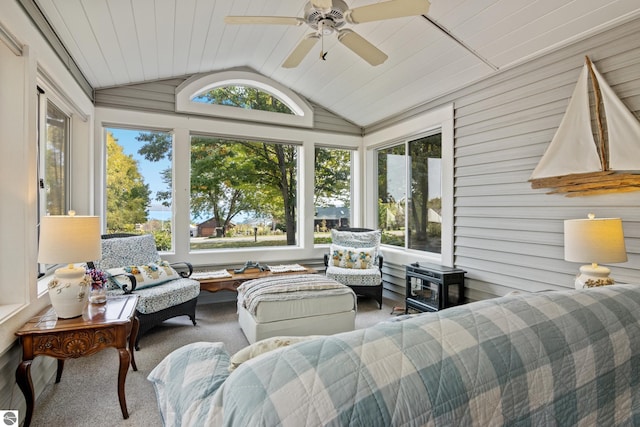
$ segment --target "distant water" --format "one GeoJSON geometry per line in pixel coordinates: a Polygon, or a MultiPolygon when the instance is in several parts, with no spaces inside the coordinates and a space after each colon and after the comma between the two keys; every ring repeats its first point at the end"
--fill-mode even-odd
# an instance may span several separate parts
{"type": "Polygon", "coordinates": [[[164,221],[172,219],[171,218],[172,211],[164,211],[150,210],[148,216],[149,220],[155,219],[164,221]]]}

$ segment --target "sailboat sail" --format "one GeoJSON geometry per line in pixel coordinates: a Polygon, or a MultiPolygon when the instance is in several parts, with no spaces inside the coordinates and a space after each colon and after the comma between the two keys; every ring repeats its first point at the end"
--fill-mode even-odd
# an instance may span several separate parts
{"type": "Polygon", "coordinates": [[[555,193],[567,193],[572,196],[598,194],[609,192],[640,191],[640,155],[640,123],[616,95],[587,57],[564,116],[550,144],[530,178],[533,188],[556,187],[555,193]],[[596,104],[599,104],[601,95],[607,127],[606,145],[603,137],[602,126],[598,116],[598,125],[600,132],[600,144],[595,143],[591,126],[591,118],[588,82],[590,71],[593,82],[596,104]],[[623,171],[635,171],[635,173],[620,173],[623,171]],[[600,154],[598,147],[605,152],[600,154]]]}
{"type": "Polygon", "coordinates": [[[558,129],[545,153],[529,179],[534,179],[601,170],[601,165],[591,126],[591,116],[589,107],[588,86],[588,69],[585,63],[567,109],[558,129]]]}
{"type": "Polygon", "coordinates": [[[608,133],[609,149],[609,166],[611,170],[640,170],[640,123],[616,95],[593,64],[592,66],[599,83],[606,115],[608,133]]]}

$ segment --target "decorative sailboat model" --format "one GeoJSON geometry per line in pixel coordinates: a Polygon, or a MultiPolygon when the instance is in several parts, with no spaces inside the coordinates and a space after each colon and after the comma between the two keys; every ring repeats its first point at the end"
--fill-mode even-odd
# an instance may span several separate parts
{"type": "Polygon", "coordinates": [[[548,148],[530,177],[532,188],[556,188],[548,194],[562,193],[570,197],[634,191],[640,191],[640,123],[634,115],[616,95],[589,59],[585,56],[585,63],[562,121],[548,148]],[[595,102],[595,119],[598,129],[599,143],[595,142],[591,125],[591,117],[588,82],[589,74],[591,77],[595,102]],[[604,115],[606,122],[606,137],[602,120],[604,115]],[[601,100],[605,111],[601,112],[601,100]]]}

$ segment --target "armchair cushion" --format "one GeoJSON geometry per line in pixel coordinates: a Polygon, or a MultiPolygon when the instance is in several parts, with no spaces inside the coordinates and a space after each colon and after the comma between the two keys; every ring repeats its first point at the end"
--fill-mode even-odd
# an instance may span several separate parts
{"type": "Polygon", "coordinates": [[[351,269],[332,266],[328,266],[325,272],[326,276],[343,284],[349,286],[381,286],[381,273],[379,268],[375,266],[369,269],[351,269]]]}
{"type": "Polygon", "coordinates": [[[365,248],[360,248],[348,247],[332,244],[330,247],[330,255],[328,265],[343,268],[366,269],[370,269],[375,267],[374,261],[377,254],[377,247],[365,248]]]}
{"type": "MultiPolygon", "coordinates": [[[[108,269],[107,272],[112,276],[120,277],[119,276],[125,277],[126,274],[132,274],[135,278],[136,284],[135,291],[165,283],[169,281],[181,278],[177,271],[172,268],[166,261],[159,261],[141,265],[132,265],[123,267],[108,269]]],[[[120,282],[123,281],[116,279],[120,282]]]]}
{"type": "Polygon", "coordinates": [[[143,314],[148,314],[155,313],[168,308],[176,306],[191,300],[197,298],[200,292],[200,285],[198,281],[187,278],[180,278],[168,282],[141,290],[140,292],[137,291],[133,292],[141,296],[138,301],[137,311],[143,314]]]}
{"type": "Polygon", "coordinates": [[[113,268],[118,268],[129,265],[143,265],[157,262],[160,258],[156,248],[154,236],[150,234],[145,235],[104,239],[102,241],[102,258],[95,263],[97,268],[107,271],[113,268]]]}
{"type": "Polygon", "coordinates": [[[343,246],[350,247],[364,248],[379,247],[381,240],[381,230],[376,230],[361,232],[348,231],[332,229],[331,231],[332,243],[343,246]]]}

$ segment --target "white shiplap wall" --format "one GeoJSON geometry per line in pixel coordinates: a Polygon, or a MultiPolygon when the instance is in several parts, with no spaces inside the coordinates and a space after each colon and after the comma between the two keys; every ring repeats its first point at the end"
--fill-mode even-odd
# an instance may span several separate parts
{"type": "Polygon", "coordinates": [[[364,131],[368,133],[453,101],[455,109],[455,265],[467,271],[467,297],[474,300],[503,295],[513,290],[535,291],[571,288],[579,264],[564,261],[563,236],[564,219],[583,218],[591,211],[598,217],[622,217],[629,260],[625,264],[610,265],[612,275],[620,282],[640,282],[640,192],[573,198],[546,194],[547,190],[532,190],[528,179],[551,140],[562,118],[587,54],[624,103],[640,118],[640,21],[636,20],[611,30],[606,31],[460,90],[439,100],[406,112],[401,116],[364,131]]]}

